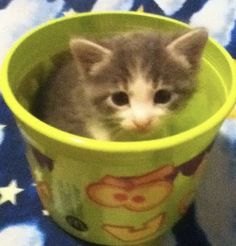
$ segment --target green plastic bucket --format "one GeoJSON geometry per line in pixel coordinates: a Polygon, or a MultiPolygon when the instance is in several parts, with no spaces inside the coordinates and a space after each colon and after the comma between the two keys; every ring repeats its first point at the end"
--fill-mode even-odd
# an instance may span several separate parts
{"type": "Polygon", "coordinates": [[[158,30],[177,30],[189,28],[187,25],[171,19],[149,14],[126,12],[108,12],[104,13],[87,13],[59,19],[47,23],[35,29],[21,38],[12,48],[6,57],[1,70],[1,88],[5,101],[16,117],[17,123],[27,144],[27,155],[42,203],[56,222],[67,231],[77,237],[87,241],[103,245],[156,245],[155,240],[172,227],[175,222],[182,216],[193,199],[207,162],[207,154],[221,124],[234,105],[236,96],[236,81],[233,69],[234,64],[228,53],[218,44],[210,39],[204,53],[204,58],[199,78],[199,90],[190,101],[185,110],[177,115],[173,125],[173,132],[171,136],[155,140],[132,142],[113,142],[99,141],[77,136],[61,131],[46,124],[37,119],[29,112],[29,108],[36,91],[50,69],[52,57],[68,48],[68,42],[71,36],[102,37],[126,31],[147,28],[158,30]],[[23,79],[30,73],[32,80],[23,79]]]}

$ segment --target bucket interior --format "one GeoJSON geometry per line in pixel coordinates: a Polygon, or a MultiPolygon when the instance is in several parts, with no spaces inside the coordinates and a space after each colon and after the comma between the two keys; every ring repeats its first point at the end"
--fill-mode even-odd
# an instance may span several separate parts
{"type": "MultiPolygon", "coordinates": [[[[153,29],[166,31],[182,29],[186,27],[174,21],[168,21],[164,18],[149,17],[140,15],[108,14],[103,14],[99,15],[83,15],[72,18],[65,19],[62,21],[51,24],[46,27],[42,28],[28,36],[16,49],[10,61],[8,71],[10,71],[8,75],[9,82],[12,90],[17,99],[24,108],[29,111],[31,107],[34,96],[41,84],[47,80],[48,75],[55,65],[55,58],[64,52],[69,48],[68,44],[71,37],[77,36],[98,38],[111,36],[117,33],[124,32],[131,30],[153,29]]],[[[232,84],[232,75],[230,67],[221,50],[215,48],[214,42],[210,41],[205,49],[204,56],[198,79],[198,87],[197,91],[187,104],[185,108],[177,113],[168,124],[169,134],[174,135],[192,128],[202,123],[215,114],[221,108],[230,92],[232,84]]]]}

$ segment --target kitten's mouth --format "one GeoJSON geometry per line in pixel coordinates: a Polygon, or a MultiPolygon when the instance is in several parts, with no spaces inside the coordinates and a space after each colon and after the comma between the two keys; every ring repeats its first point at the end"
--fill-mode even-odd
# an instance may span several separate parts
{"type": "Polygon", "coordinates": [[[146,133],[150,133],[151,131],[151,127],[137,127],[133,129],[135,130],[133,131],[144,134],[146,133]]]}
{"type": "Polygon", "coordinates": [[[149,135],[153,133],[154,127],[151,125],[150,125],[143,127],[139,127],[135,126],[132,130],[133,132],[141,135],[149,135]]]}

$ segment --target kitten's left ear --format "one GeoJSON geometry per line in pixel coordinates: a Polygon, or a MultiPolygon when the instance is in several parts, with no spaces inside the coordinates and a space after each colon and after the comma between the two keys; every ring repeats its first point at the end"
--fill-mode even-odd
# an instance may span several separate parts
{"type": "Polygon", "coordinates": [[[99,70],[103,65],[108,64],[111,58],[112,52],[108,49],[94,42],[84,39],[77,38],[75,39],[71,39],[70,44],[70,46],[71,52],[77,64],[79,71],[85,75],[88,74],[92,74],[99,70]]]}
{"type": "Polygon", "coordinates": [[[193,67],[198,66],[199,62],[200,62],[201,56],[205,46],[208,39],[208,32],[203,28],[198,28],[190,31],[182,35],[174,40],[169,44],[168,43],[167,49],[172,57],[180,61],[184,65],[187,67],[193,67]]]}

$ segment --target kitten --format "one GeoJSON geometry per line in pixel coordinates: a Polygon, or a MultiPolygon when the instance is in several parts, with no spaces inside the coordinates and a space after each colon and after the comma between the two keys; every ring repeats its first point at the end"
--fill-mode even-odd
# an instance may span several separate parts
{"type": "Polygon", "coordinates": [[[38,93],[34,110],[39,118],[47,123],[65,131],[87,137],[104,140],[133,140],[154,138],[154,133],[162,127],[165,118],[185,104],[187,100],[197,88],[196,78],[203,50],[207,41],[208,35],[205,29],[194,29],[186,32],[169,33],[152,31],[128,32],[128,33],[97,41],[78,38],[71,39],[69,44],[71,56],[59,62],[58,68],[51,76],[49,80],[38,93]]]}

